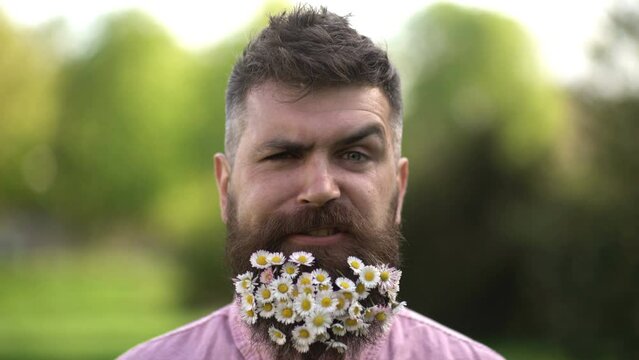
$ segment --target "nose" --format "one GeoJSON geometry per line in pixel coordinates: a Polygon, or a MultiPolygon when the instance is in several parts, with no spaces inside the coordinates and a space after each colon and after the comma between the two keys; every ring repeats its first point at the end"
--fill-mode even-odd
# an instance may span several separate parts
{"type": "Polygon", "coordinates": [[[298,202],[303,205],[308,205],[320,207],[327,203],[340,197],[341,193],[336,180],[330,170],[330,167],[327,161],[319,160],[309,161],[303,170],[304,186],[298,197],[298,202]]]}

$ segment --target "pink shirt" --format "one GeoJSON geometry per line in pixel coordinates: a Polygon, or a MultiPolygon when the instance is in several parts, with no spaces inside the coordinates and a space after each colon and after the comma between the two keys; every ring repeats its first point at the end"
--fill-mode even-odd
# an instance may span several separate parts
{"type": "MultiPolygon", "coordinates": [[[[203,318],[137,346],[118,358],[120,360],[191,360],[220,359],[231,360],[235,359],[258,360],[269,360],[267,352],[261,351],[250,340],[250,329],[240,320],[236,305],[228,305],[203,318]]],[[[394,318],[390,331],[374,345],[364,349],[357,359],[408,359],[450,360],[454,359],[473,360],[504,360],[501,356],[489,348],[413,311],[406,309],[399,312],[394,318]]]]}

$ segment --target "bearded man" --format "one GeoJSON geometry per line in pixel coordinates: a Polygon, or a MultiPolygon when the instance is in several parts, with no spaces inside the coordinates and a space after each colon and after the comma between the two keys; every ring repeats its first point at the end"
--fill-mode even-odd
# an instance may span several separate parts
{"type": "MultiPolygon", "coordinates": [[[[215,155],[215,172],[219,191],[222,219],[228,228],[227,257],[234,274],[248,274],[247,285],[253,287],[251,256],[259,251],[277,253],[287,256],[301,251],[313,254],[316,266],[335,279],[351,272],[347,260],[352,257],[365,264],[383,264],[390,269],[399,267],[401,209],[408,179],[408,159],[401,157],[402,109],[399,77],[384,51],[349,26],[348,20],[322,9],[299,7],[270,18],[270,23],[246,48],[234,67],[227,87],[225,153],[215,155]]],[[[373,322],[364,330],[339,335],[339,346],[326,346],[327,342],[318,341],[300,350],[293,341],[284,342],[282,335],[271,341],[277,319],[257,316],[252,295],[248,309],[237,301],[202,319],[140,345],[123,355],[121,359],[416,359],[503,359],[494,351],[423,316],[400,306],[383,325],[373,322]]]]}

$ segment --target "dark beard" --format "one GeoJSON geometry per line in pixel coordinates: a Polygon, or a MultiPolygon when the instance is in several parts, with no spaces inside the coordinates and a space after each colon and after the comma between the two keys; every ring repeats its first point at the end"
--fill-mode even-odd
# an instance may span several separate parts
{"type": "MultiPolygon", "coordinates": [[[[357,280],[347,263],[347,256],[356,256],[366,264],[374,265],[385,264],[398,268],[400,264],[400,243],[403,239],[398,225],[394,223],[397,195],[390,205],[385,224],[373,224],[355,208],[334,200],[321,207],[302,207],[291,213],[273,212],[258,228],[238,223],[236,205],[233,195],[228,197],[226,257],[233,274],[241,274],[247,271],[255,271],[250,264],[249,258],[256,250],[281,251],[287,256],[296,251],[309,251],[316,257],[312,268],[322,268],[328,272],[333,280],[341,276],[357,280]],[[349,234],[348,241],[328,247],[324,246],[299,246],[288,244],[283,240],[290,234],[305,233],[310,230],[325,227],[335,227],[346,230],[349,234]]],[[[275,326],[289,335],[295,326],[278,323],[274,318],[266,319],[260,317],[252,328],[253,339],[271,349],[275,359],[339,359],[345,357],[335,351],[326,351],[326,346],[318,342],[311,345],[309,353],[301,354],[292,346],[292,341],[287,341],[283,346],[278,346],[268,337],[268,327],[275,326]]],[[[372,323],[366,336],[357,336],[350,332],[336,339],[348,346],[347,356],[352,356],[359,352],[366,344],[374,342],[381,334],[382,328],[372,323]]],[[[363,305],[368,301],[380,301],[372,295],[363,305]]]]}

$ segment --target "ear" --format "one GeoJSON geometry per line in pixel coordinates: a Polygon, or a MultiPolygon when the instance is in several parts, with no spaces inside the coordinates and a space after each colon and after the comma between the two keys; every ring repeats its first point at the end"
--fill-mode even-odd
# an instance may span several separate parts
{"type": "Polygon", "coordinates": [[[403,204],[404,199],[407,187],[408,176],[409,172],[409,163],[407,158],[403,157],[399,159],[397,169],[396,180],[398,188],[398,197],[395,222],[399,225],[401,222],[401,215],[403,204]]]}
{"type": "Polygon", "coordinates": [[[228,187],[230,178],[231,170],[230,165],[225,155],[221,153],[217,153],[214,157],[215,173],[219,197],[219,202],[221,213],[222,220],[226,225],[228,217],[227,215],[228,193],[228,187]]]}

